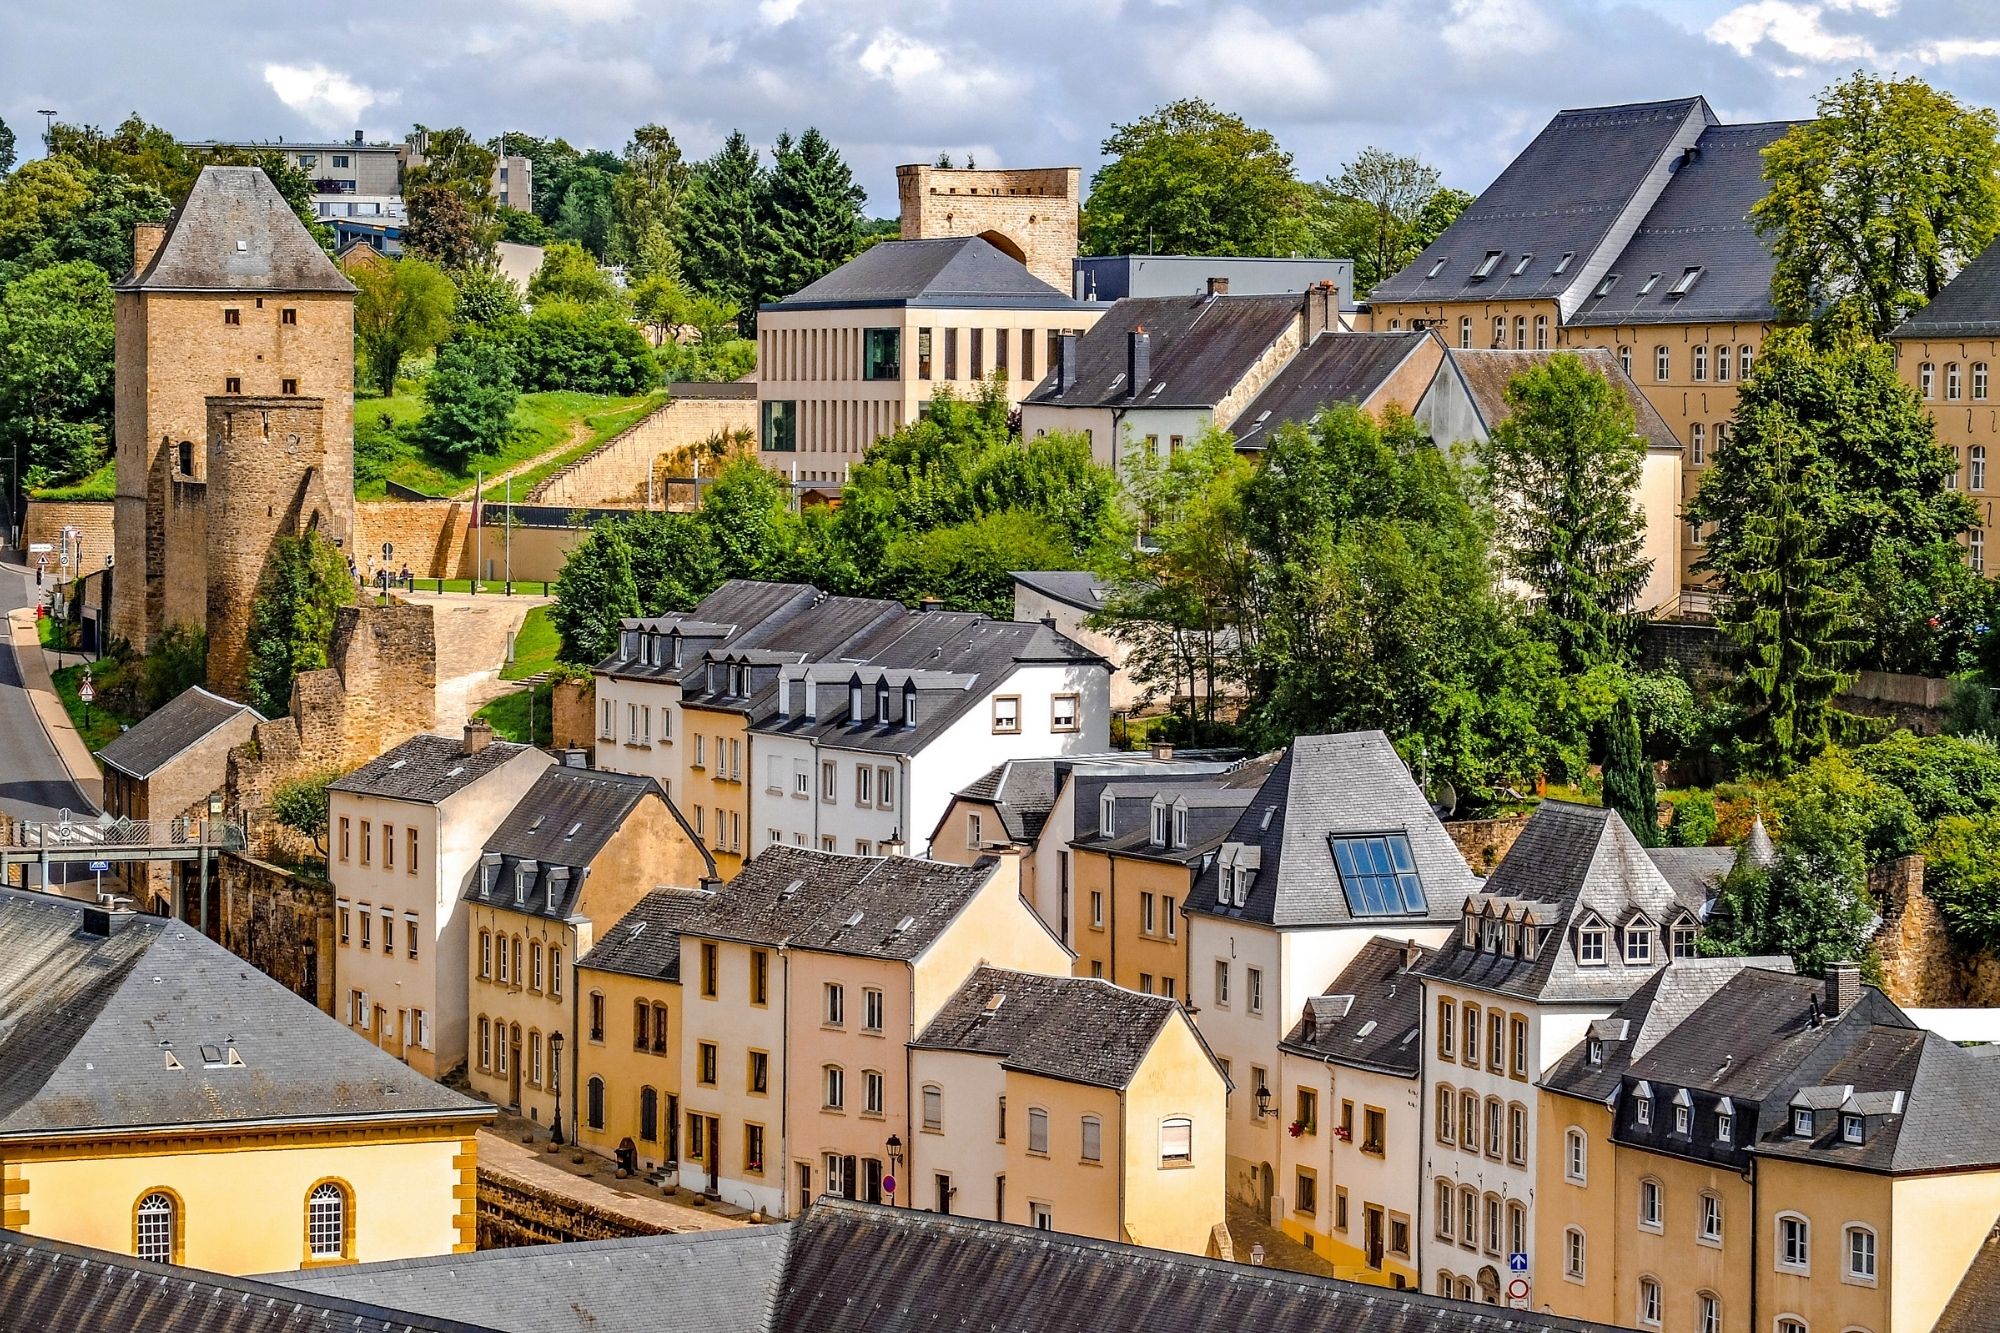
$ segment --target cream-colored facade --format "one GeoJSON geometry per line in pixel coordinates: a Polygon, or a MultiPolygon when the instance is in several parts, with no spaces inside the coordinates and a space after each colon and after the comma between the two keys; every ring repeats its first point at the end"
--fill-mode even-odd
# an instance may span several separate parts
{"type": "Polygon", "coordinates": [[[749,795],[745,774],[752,771],[748,722],[740,711],[682,702],[673,711],[678,714],[682,736],[677,747],[684,762],[679,787],[681,805],[693,825],[697,837],[715,858],[717,874],[727,880],[742,868],[746,853],[755,853],[754,843],[746,848],[745,831],[750,822],[749,795]]]}
{"type": "Polygon", "coordinates": [[[1934,420],[1939,443],[1950,449],[1959,467],[1953,485],[1967,494],[1978,509],[1978,523],[1964,535],[1968,561],[1975,572],[1988,573],[1995,567],[1987,552],[1994,521],[1994,496],[2000,493],[2000,474],[1989,470],[2000,467],[2000,400],[1993,397],[1993,368],[2000,365],[2000,339],[1989,337],[1940,338],[1898,337],[1895,342],[1899,377],[1915,391],[1934,420]]]}
{"type": "Polygon", "coordinates": [[[578,1021],[579,1039],[574,1047],[578,1084],[585,1091],[582,1112],[575,1121],[575,1142],[611,1157],[629,1140],[643,1172],[674,1164],[677,1159],[679,1112],[682,988],[679,981],[580,966],[575,976],[581,1010],[578,1021]],[[594,1097],[602,1111],[594,1123],[590,1111],[594,1097]]]}

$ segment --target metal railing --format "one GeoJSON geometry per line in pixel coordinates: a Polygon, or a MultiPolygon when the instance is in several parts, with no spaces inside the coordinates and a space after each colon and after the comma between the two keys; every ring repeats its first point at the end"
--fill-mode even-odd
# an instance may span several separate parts
{"type": "Polygon", "coordinates": [[[247,842],[242,824],[221,820],[208,821],[204,837],[203,821],[182,817],[166,820],[135,820],[103,814],[76,821],[66,810],[56,821],[11,820],[0,831],[0,846],[12,850],[81,850],[95,847],[123,849],[161,848],[177,851],[206,847],[212,851],[233,851],[245,849],[247,842]]]}

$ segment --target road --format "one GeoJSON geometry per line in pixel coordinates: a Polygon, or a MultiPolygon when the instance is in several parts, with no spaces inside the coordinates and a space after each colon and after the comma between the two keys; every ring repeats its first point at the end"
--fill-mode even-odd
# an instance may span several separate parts
{"type": "MultiPolygon", "coordinates": [[[[10,638],[0,633],[0,812],[21,818],[50,819],[66,808],[79,815],[94,810],[72,781],[43,730],[25,689],[10,638]]],[[[35,596],[32,575],[11,564],[0,564],[0,617],[15,608],[34,605],[35,596]]]]}

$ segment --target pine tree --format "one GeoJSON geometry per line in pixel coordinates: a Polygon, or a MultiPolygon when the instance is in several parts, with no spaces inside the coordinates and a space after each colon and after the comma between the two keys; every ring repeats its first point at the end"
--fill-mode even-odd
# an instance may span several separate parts
{"type": "Polygon", "coordinates": [[[766,211],[770,180],[743,132],[735,130],[713,156],[697,165],[681,211],[679,245],[683,276],[691,287],[745,311],[746,332],[761,295],[757,261],[762,219],[766,211]]]}
{"type": "Polygon", "coordinates": [[[810,128],[795,142],[782,134],[775,148],[768,209],[762,227],[764,261],[761,297],[780,298],[796,292],[851,258],[860,248],[861,206],[866,197],[839,154],[816,128],[810,128]]]}
{"type": "Polygon", "coordinates": [[[1644,846],[1657,842],[1657,791],[1651,766],[1644,758],[1635,711],[1629,695],[1621,694],[1606,722],[1603,773],[1603,804],[1617,812],[1644,846]]]}

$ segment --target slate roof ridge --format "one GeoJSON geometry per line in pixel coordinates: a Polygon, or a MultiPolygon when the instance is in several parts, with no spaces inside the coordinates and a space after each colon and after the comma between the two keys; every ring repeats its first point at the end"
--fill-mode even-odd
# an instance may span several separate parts
{"type": "Polygon", "coordinates": [[[247,711],[257,723],[268,720],[252,706],[212,692],[197,683],[122,732],[96,752],[102,762],[136,779],[146,780],[179,755],[247,711]],[[154,754],[155,740],[173,748],[154,754]]]}
{"type": "Polygon", "coordinates": [[[780,300],[764,304],[761,309],[778,311],[895,306],[1085,309],[1096,308],[1049,284],[979,236],[884,240],[861,251],[844,264],[780,300]]]}
{"type": "Polygon", "coordinates": [[[1420,966],[1437,952],[1435,947],[1378,933],[1365,943],[1320,995],[1312,996],[1280,1042],[1280,1048],[1374,1071],[1414,1077],[1421,1071],[1424,1000],[1420,966]],[[1350,997],[1351,1007],[1318,1031],[1314,1001],[1332,997],[1350,997]],[[1357,1044],[1376,1038],[1362,1050],[1357,1044]]]}
{"type": "Polygon", "coordinates": [[[197,291],[354,294],[357,289],[319,245],[260,166],[203,166],[192,186],[167,223],[164,240],[143,271],[128,272],[115,286],[120,291],[197,291]]]}

